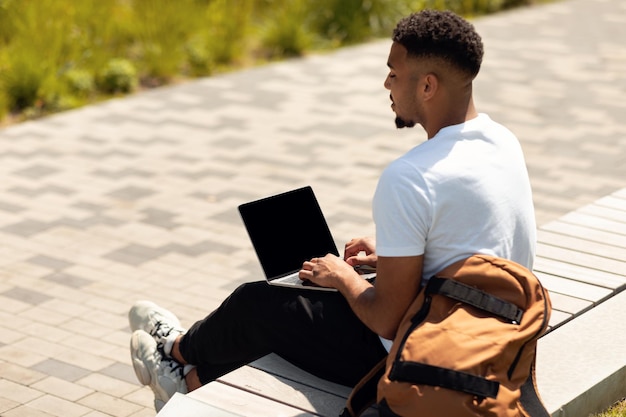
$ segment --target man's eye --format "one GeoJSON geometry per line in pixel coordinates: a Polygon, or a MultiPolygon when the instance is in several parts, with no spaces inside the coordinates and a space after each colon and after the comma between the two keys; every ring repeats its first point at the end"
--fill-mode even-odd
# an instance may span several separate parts
{"type": "Polygon", "coordinates": [[[397,76],[395,74],[391,73],[388,74],[389,78],[394,78],[397,76]]]}

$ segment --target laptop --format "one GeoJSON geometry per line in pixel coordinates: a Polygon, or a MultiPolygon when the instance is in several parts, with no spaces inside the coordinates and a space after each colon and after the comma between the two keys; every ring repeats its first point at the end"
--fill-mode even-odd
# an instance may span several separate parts
{"type": "MultiPolygon", "coordinates": [[[[304,262],[316,257],[322,257],[329,253],[340,256],[325,218],[311,187],[307,186],[243,204],[238,209],[268,283],[274,285],[326,291],[336,291],[336,289],[317,286],[310,282],[300,280],[298,274],[304,262]]],[[[356,270],[366,279],[372,280],[376,275],[371,268],[357,266],[356,270]]]]}

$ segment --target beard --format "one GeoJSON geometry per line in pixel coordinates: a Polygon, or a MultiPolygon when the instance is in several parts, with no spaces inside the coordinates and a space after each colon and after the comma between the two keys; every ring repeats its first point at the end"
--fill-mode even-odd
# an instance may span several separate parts
{"type": "Polygon", "coordinates": [[[395,120],[395,124],[398,129],[405,128],[411,128],[415,126],[415,122],[405,120],[398,116],[396,116],[395,120]]]}

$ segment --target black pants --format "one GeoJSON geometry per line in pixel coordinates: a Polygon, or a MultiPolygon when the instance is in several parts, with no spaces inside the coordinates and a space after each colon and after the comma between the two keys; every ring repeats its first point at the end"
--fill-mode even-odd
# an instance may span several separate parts
{"type": "Polygon", "coordinates": [[[376,364],[387,354],[376,334],[367,328],[354,314],[341,293],[298,289],[271,286],[263,281],[242,285],[224,301],[220,307],[204,319],[195,323],[180,341],[180,352],[187,362],[196,365],[200,381],[205,384],[234,369],[272,352],[301,368],[321,378],[352,387],[376,364]]]}

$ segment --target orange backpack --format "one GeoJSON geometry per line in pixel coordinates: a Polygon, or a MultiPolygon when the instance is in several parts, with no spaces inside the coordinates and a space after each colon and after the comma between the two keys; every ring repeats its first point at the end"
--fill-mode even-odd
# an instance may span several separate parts
{"type": "Polygon", "coordinates": [[[458,417],[471,416],[526,417],[540,409],[540,414],[547,415],[534,387],[534,363],[537,340],[547,329],[551,308],[549,296],[536,277],[529,270],[514,262],[486,255],[475,255],[447,267],[428,281],[408,309],[400,324],[389,355],[354,388],[342,416],[351,417],[360,415],[374,400],[374,392],[380,416],[458,417]],[[532,399],[527,407],[523,403],[522,385],[529,386],[532,399]]]}

